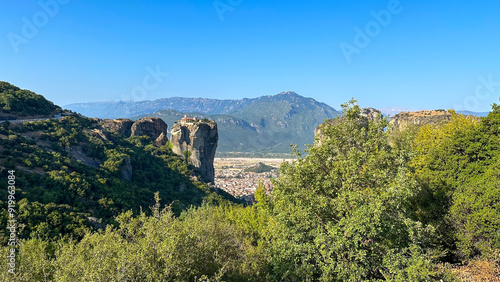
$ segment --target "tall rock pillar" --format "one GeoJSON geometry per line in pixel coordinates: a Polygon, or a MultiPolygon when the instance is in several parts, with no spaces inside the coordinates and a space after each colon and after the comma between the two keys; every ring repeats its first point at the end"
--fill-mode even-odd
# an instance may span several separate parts
{"type": "Polygon", "coordinates": [[[174,124],[172,128],[170,141],[173,145],[173,152],[182,157],[189,156],[189,162],[194,166],[199,169],[204,177],[211,182],[214,182],[215,174],[214,165],[214,161],[218,140],[218,134],[217,125],[214,121],[194,119],[186,117],[174,124]]]}

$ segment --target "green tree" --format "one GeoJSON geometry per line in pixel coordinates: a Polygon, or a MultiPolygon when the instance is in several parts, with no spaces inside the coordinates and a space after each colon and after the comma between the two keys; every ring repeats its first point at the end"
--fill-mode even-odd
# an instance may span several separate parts
{"type": "Polygon", "coordinates": [[[405,281],[429,281],[433,274],[429,258],[425,256],[423,236],[432,231],[411,218],[413,208],[411,199],[418,193],[419,187],[410,176],[407,158],[398,150],[390,146],[386,128],[389,122],[384,119],[369,120],[360,115],[360,109],[355,100],[343,105],[343,117],[323,128],[324,134],[323,139],[308,150],[309,154],[290,165],[282,164],[281,177],[275,181],[272,201],[275,224],[270,224],[270,265],[274,280],[342,280],[356,281],[378,279],[405,281]]]}
{"type": "Polygon", "coordinates": [[[436,227],[443,248],[450,254],[448,258],[453,260],[491,254],[499,249],[500,238],[497,231],[500,227],[500,207],[498,203],[500,192],[500,181],[498,176],[500,155],[500,107],[495,104],[492,111],[487,117],[480,119],[459,115],[452,113],[452,118],[449,123],[437,126],[426,126],[422,128],[415,140],[414,145],[417,155],[412,162],[416,178],[423,188],[418,198],[419,209],[417,213],[419,219],[436,227]]]}

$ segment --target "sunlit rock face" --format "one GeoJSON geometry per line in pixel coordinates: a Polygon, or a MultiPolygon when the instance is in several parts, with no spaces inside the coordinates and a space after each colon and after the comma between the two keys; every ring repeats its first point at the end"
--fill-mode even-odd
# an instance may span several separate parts
{"type": "Polygon", "coordinates": [[[396,115],[391,119],[390,123],[393,130],[403,130],[411,126],[420,126],[429,124],[433,125],[437,125],[450,120],[452,116],[450,112],[442,110],[435,111],[428,111],[406,112],[402,112],[396,115]]]}
{"type": "Polygon", "coordinates": [[[113,120],[102,120],[102,127],[107,130],[111,132],[115,132],[120,134],[121,135],[126,136],[130,136],[131,134],[131,128],[134,123],[135,122],[129,119],[115,119],[113,120]]]}
{"type": "Polygon", "coordinates": [[[191,119],[186,120],[186,117],[173,125],[171,135],[171,142],[173,145],[173,152],[182,157],[188,157],[191,164],[200,170],[202,174],[209,182],[213,182],[215,177],[214,164],[214,159],[218,142],[218,134],[217,125],[214,121],[191,119]]]}

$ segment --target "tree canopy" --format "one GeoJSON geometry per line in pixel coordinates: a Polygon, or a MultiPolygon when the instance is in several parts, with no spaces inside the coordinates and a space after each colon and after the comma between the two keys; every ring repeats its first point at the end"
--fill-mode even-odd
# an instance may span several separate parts
{"type": "Polygon", "coordinates": [[[45,115],[49,115],[61,110],[60,107],[45,99],[43,96],[28,90],[24,90],[6,82],[0,80],[0,108],[3,113],[5,113],[23,116],[45,115]]]}

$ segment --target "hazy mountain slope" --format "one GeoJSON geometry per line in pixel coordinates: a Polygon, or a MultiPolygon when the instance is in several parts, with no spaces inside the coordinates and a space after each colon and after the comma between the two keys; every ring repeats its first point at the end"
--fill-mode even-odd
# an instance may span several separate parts
{"type": "Polygon", "coordinates": [[[182,112],[198,112],[206,114],[226,114],[237,110],[247,105],[251,104],[254,99],[230,100],[222,100],[202,98],[191,98],[174,97],[170,98],[165,98],[152,101],[121,101],[99,102],[81,103],[69,104],[64,107],[89,117],[108,118],[129,118],[141,115],[149,114],[156,111],[170,109],[182,112]]]}
{"type": "Polygon", "coordinates": [[[457,111],[457,113],[465,115],[470,115],[480,117],[484,117],[488,116],[489,112],[479,112],[463,111],[457,111]]]}
{"type": "Polygon", "coordinates": [[[290,143],[301,146],[305,144],[311,144],[314,139],[314,131],[317,125],[323,123],[326,118],[334,118],[338,116],[338,112],[325,104],[318,102],[311,98],[305,98],[293,92],[285,92],[278,95],[259,99],[259,100],[233,113],[233,115],[245,120],[256,127],[261,136],[266,143],[270,143],[274,140],[280,140],[280,146],[281,150],[289,150],[290,143]]]}

